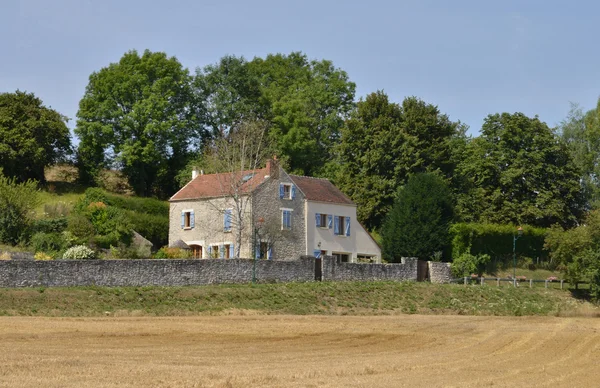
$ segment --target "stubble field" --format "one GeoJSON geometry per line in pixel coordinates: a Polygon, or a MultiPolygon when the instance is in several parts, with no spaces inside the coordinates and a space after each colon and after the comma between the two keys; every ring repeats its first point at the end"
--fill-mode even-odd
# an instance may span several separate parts
{"type": "Polygon", "coordinates": [[[522,317],[485,317],[406,315],[382,316],[298,316],[235,315],[229,316],[178,317],[76,318],[0,317],[0,386],[15,387],[308,387],[392,387],[559,386],[572,387],[597,386],[600,376],[597,366],[600,362],[600,321],[592,318],[522,317]]]}

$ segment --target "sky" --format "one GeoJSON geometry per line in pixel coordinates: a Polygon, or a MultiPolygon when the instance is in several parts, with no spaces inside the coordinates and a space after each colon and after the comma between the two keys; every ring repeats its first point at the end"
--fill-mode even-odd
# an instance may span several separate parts
{"type": "Polygon", "coordinates": [[[557,126],[567,115],[572,101],[587,109],[594,108],[600,93],[600,52],[598,48],[600,1],[508,0],[398,1],[262,0],[179,0],[164,1],[112,0],[0,0],[0,92],[28,91],[41,98],[44,103],[70,118],[69,127],[74,128],[79,103],[91,73],[118,61],[123,54],[131,49],[161,51],[175,57],[191,71],[216,62],[224,55],[243,56],[248,59],[274,53],[301,51],[312,59],[327,59],[346,72],[356,85],[356,99],[378,90],[386,92],[392,101],[400,103],[406,96],[416,96],[436,106],[452,120],[458,120],[470,126],[469,133],[476,136],[486,115],[501,112],[522,112],[530,116],[537,115],[551,126],[557,126]]]}

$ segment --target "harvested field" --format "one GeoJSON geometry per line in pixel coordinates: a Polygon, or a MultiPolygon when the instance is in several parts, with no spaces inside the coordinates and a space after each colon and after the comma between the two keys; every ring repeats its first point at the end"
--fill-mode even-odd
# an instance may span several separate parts
{"type": "Polygon", "coordinates": [[[596,371],[600,360],[600,321],[591,318],[525,317],[487,317],[403,315],[389,316],[277,316],[251,315],[244,311],[232,311],[230,316],[174,317],[78,318],[0,317],[0,386],[25,387],[245,387],[253,386],[296,387],[424,387],[447,386],[473,387],[486,386],[596,386],[600,372],[596,371]]]}

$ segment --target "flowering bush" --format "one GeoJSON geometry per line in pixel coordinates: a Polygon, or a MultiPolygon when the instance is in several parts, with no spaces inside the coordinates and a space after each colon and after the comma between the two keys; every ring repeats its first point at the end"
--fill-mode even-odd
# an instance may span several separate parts
{"type": "Polygon", "coordinates": [[[49,261],[54,259],[53,257],[43,252],[36,252],[34,256],[34,259],[37,261],[49,261]]]}
{"type": "Polygon", "coordinates": [[[84,245],[79,245],[68,249],[63,255],[63,259],[70,260],[95,259],[96,255],[95,252],[91,249],[84,245]]]}

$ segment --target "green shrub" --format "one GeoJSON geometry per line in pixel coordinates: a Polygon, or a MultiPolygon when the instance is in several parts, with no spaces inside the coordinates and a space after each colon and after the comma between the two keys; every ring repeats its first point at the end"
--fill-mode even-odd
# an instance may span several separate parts
{"type": "Polygon", "coordinates": [[[168,244],[169,222],[168,217],[153,215],[152,214],[136,213],[132,211],[124,211],[124,215],[127,217],[131,224],[133,229],[152,243],[154,247],[160,247],[168,244]]]}
{"type": "Polygon", "coordinates": [[[165,246],[161,248],[155,253],[154,258],[157,259],[187,259],[191,258],[191,251],[189,250],[177,248],[170,248],[165,246]]]}
{"type": "Polygon", "coordinates": [[[0,170],[0,243],[15,245],[26,241],[29,237],[32,214],[39,201],[37,189],[37,182],[29,180],[22,183],[18,183],[12,178],[5,177],[0,170]]]}
{"type": "Polygon", "coordinates": [[[116,246],[110,246],[110,251],[112,258],[119,259],[142,259],[136,247],[131,246],[127,246],[121,243],[116,246]]]}
{"type": "Polygon", "coordinates": [[[67,231],[71,233],[75,237],[81,241],[86,241],[96,234],[94,226],[88,218],[81,214],[73,213],[68,218],[68,222],[67,231]]]}
{"type": "Polygon", "coordinates": [[[465,252],[460,255],[454,259],[451,265],[451,269],[453,276],[458,277],[468,276],[475,273],[481,276],[490,260],[490,256],[486,254],[473,255],[467,252],[465,252]]]}
{"type": "Polygon", "coordinates": [[[63,238],[62,234],[56,233],[49,233],[39,232],[34,234],[31,238],[30,243],[31,247],[37,252],[57,252],[63,250],[65,247],[65,242],[63,238]]]}
{"type": "Polygon", "coordinates": [[[70,248],[66,250],[63,256],[63,259],[68,260],[77,260],[96,259],[96,253],[91,249],[84,245],[79,245],[70,248]]]}
{"type": "Polygon", "coordinates": [[[32,229],[34,232],[51,233],[60,233],[67,229],[68,221],[67,217],[59,217],[57,218],[45,218],[36,220],[33,222],[32,229]]]}

